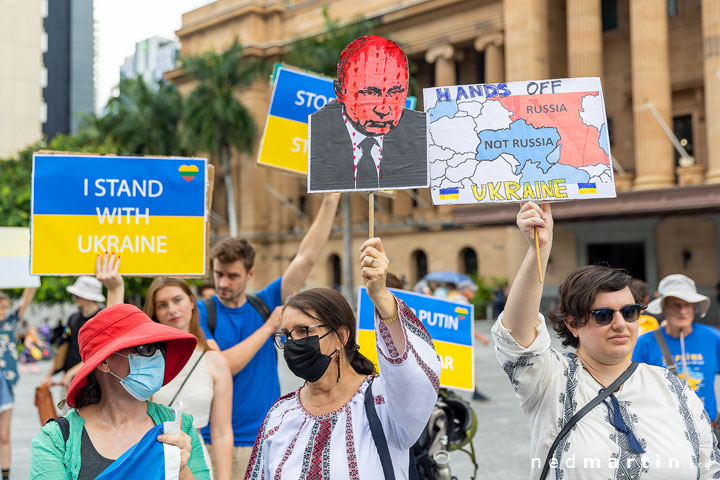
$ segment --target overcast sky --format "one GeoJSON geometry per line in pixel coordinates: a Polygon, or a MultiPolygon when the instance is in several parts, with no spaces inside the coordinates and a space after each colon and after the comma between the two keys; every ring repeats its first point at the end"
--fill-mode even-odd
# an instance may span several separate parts
{"type": "Polygon", "coordinates": [[[94,0],[96,64],[96,110],[103,109],[113,89],[119,83],[120,67],[126,57],[134,53],[136,43],[150,37],[157,36],[168,38],[175,38],[174,32],[181,27],[181,17],[183,13],[213,2],[212,0],[94,0]]]}

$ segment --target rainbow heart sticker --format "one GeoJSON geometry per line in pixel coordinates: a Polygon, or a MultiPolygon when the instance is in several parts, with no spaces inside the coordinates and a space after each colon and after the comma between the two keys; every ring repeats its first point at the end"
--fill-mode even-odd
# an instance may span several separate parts
{"type": "Polygon", "coordinates": [[[199,170],[197,166],[193,165],[181,165],[178,170],[181,176],[189,183],[197,174],[199,170]]]}

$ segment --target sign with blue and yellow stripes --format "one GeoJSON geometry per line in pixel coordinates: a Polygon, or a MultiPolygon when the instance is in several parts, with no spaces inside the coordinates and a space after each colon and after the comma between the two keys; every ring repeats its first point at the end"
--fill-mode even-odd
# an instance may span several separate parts
{"type": "Polygon", "coordinates": [[[121,273],[127,275],[155,275],[200,276],[205,275],[207,160],[202,158],[134,157],[37,153],[33,159],[31,214],[31,273],[43,275],[67,275],[94,274],[95,258],[101,252],[117,252],[121,258],[121,273]]]}
{"type": "MultiPolygon", "coordinates": [[[[280,64],[276,64],[273,76],[274,80],[270,106],[259,150],[258,164],[274,167],[302,175],[307,175],[308,161],[308,116],[321,108],[328,102],[336,98],[332,79],[314,74],[291,69],[280,64]]],[[[406,108],[415,108],[416,97],[407,97],[406,108]]]]}
{"type": "MultiPolygon", "coordinates": [[[[472,391],[474,386],[473,323],[474,314],[472,305],[461,304],[438,298],[402,290],[388,289],[410,307],[431,336],[436,350],[442,361],[440,383],[442,387],[457,388],[472,391]]],[[[377,368],[378,363],[374,327],[374,306],[364,287],[360,287],[358,297],[358,344],[363,355],[372,361],[377,368]]]]}

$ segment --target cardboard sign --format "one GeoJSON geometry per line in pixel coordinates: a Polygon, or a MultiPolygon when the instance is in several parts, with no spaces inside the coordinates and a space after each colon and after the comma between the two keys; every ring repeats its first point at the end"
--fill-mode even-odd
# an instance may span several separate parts
{"type": "MultiPolygon", "coordinates": [[[[440,381],[441,386],[469,390],[474,390],[473,321],[473,305],[460,304],[434,297],[401,290],[390,289],[391,292],[408,305],[423,324],[433,341],[436,350],[442,361],[442,367],[440,381]]],[[[360,347],[360,352],[374,363],[377,369],[378,365],[374,327],[374,306],[364,287],[360,287],[358,295],[358,334],[357,342],[360,347]]]]}
{"type": "MultiPolygon", "coordinates": [[[[273,76],[273,89],[270,106],[259,150],[258,163],[306,176],[308,168],[308,116],[324,106],[336,96],[332,79],[306,72],[297,71],[277,63],[273,76]]],[[[407,97],[406,108],[415,109],[416,97],[407,97]]]]}
{"type": "Polygon", "coordinates": [[[40,277],[30,275],[29,264],[30,266],[30,228],[0,227],[0,260],[0,289],[35,287],[40,287],[40,277]]]}
{"type": "Polygon", "coordinates": [[[45,275],[67,275],[94,274],[95,258],[101,252],[118,252],[122,259],[121,273],[128,275],[154,275],[201,276],[205,275],[207,160],[197,158],[87,156],[70,154],[38,154],[33,157],[31,273],[45,275]]]}
{"type": "Polygon", "coordinates": [[[331,101],[309,117],[310,138],[308,184],[308,192],[343,191],[367,191],[424,188],[428,186],[426,114],[405,108],[409,77],[406,56],[397,44],[376,35],[357,38],[345,48],[338,63],[338,78],[335,83],[336,100],[331,101]]]}
{"type": "Polygon", "coordinates": [[[470,85],[424,88],[425,111],[428,115],[428,153],[430,164],[432,197],[435,204],[461,204],[495,202],[542,201],[616,197],[603,94],[599,78],[574,78],[542,81],[511,82],[494,85],[470,85]]]}

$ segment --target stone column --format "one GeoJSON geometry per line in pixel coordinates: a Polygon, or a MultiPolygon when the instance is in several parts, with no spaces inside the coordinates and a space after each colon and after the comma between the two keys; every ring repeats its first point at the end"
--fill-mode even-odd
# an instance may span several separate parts
{"type": "Polygon", "coordinates": [[[669,64],[667,7],[665,0],[633,0],[630,4],[630,23],[632,66],[632,93],[634,126],[635,190],[644,190],[668,187],[674,185],[674,161],[672,144],[647,104],[652,104],[666,125],[672,126],[672,108],[669,64]]]}
{"type": "Polygon", "coordinates": [[[568,76],[573,77],[603,77],[603,40],[601,10],[601,0],[567,0],[567,34],[568,56],[568,76]]]}
{"type": "Polygon", "coordinates": [[[476,51],[484,51],[484,59],[485,83],[498,83],[503,82],[505,77],[503,43],[503,32],[495,32],[495,33],[477,38],[474,43],[474,47],[476,51]]]}
{"type": "Polygon", "coordinates": [[[439,46],[430,49],[426,52],[425,59],[428,63],[435,65],[435,86],[450,86],[456,84],[455,53],[453,46],[449,44],[439,46]]]}
{"type": "Polygon", "coordinates": [[[505,81],[541,80],[549,78],[550,67],[549,60],[549,46],[548,37],[549,29],[547,0],[504,0],[503,4],[505,40],[505,81]]]}
{"type": "Polygon", "coordinates": [[[706,176],[706,183],[720,183],[720,3],[716,0],[702,0],[702,20],[703,42],[704,72],[705,117],[708,151],[707,162],[708,170],[706,176]]]}

